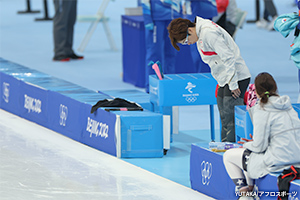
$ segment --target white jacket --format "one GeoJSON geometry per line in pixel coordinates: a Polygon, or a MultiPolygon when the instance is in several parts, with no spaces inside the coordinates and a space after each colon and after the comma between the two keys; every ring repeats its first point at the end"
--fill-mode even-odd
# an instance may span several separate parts
{"type": "Polygon", "coordinates": [[[237,82],[251,77],[249,70],[240,54],[239,48],[238,47],[230,35],[222,28],[210,20],[204,19],[200,17],[196,17],[196,32],[198,37],[197,46],[199,52],[203,61],[208,64],[211,69],[211,73],[221,87],[222,87],[228,84],[230,90],[234,90],[238,88],[237,82]]]}
{"type": "Polygon", "coordinates": [[[268,103],[263,106],[263,107],[258,103],[249,110],[249,113],[252,120],[254,129],[253,132],[253,141],[245,143],[244,147],[252,151],[247,167],[248,174],[251,178],[256,179],[272,172],[280,171],[293,165],[296,167],[300,167],[300,121],[297,113],[292,107],[289,96],[275,97],[277,96],[270,96],[268,103]]]}

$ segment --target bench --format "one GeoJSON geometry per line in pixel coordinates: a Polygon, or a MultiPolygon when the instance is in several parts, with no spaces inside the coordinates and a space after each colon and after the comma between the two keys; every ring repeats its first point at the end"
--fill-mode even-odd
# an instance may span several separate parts
{"type": "MultiPolygon", "coordinates": [[[[191,188],[214,198],[219,200],[238,199],[238,197],[235,193],[235,186],[233,182],[230,178],[227,172],[223,163],[223,153],[219,153],[213,152],[208,148],[208,143],[198,143],[196,144],[192,144],[191,148],[190,165],[190,174],[191,188]]],[[[276,200],[277,198],[278,187],[277,186],[277,178],[279,175],[279,173],[275,173],[273,174],[269,174],[262,178],[256,180],[256,184],[258,187],[260,198],[262,200],[276,200]]],[[[290,199],[296,200],[296,199],[300,200],[300,180],[294,180],[290,186],[290,199]]]]}

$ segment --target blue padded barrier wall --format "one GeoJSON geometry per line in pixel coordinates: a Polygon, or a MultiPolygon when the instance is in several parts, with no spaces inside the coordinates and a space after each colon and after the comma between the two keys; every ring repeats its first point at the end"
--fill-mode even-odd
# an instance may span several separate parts
{"type": "Polygon", "coordinates": [[[48,116],[49,118],[48,111],[48,90],[43,89],[27,83],[21,81],[20,84],[20,100],[19,98],[20,104],[19,115],[24,118],[28,120],[33,121],[37,123],[48,128],[48,116]]]}
{"type": "Polygon", "coordinates": [[[80,115],[82,120],[81,125],[83,129],[81,134],[82,140],[81,142],[97,149],[101,150],[105,149],[105,152],[109,153],[109,154],[117,156],[116,151],[115,135],[115,131],[116,115],[112,113],[107,112],[101,109],[98,110],[92,114],[90,112],[92,106],[88,104],[84,104],[81,111],[80,115]]]}
{"type": "Polygon", "coordinates": [[[223,159],[221,154],[217,154],[207,149],[200,147],[200,144],[192,144],[191,148],[190,165],[190,174],[191,188],[219,200],[238,199],[234,192],[235,186],[233,182],[229,177],[223,164],[223,159]]]}
{"type": "Polygon", "coordinates": [[[49,110],[49,127],[52,127],[53,130],[73,139],[80,142],[81,134],[83,127],[81,123],[81,118],[79,113],[82,113],[81,108],[82,110],[82,105],[80,102],[56,92],[50,91],[49,92],[49,105],[52,109],[49,110]]]}
{"type": "MultiPolygon", "coordinates": [[[[150,112],[139,111],[133,112],[129,111],[115,112],[107,112],[102,107],[92,114],[90,113],[92,105],[96,104],[100,100],[111,99],[111,96],[103,93],[99,93],[68,82],[8,61],[0,58],[0,73],[1,97],[0,104],[1,108],[29,120],[53,130],[84,144],[118,157],[163,157],[163,118],[161,114],[150,112]],[[118,153],[117,148],[117,144],[127,148],[127,153],[118,153]],[[129,132],[133,133],[131,137],[127,138],[129,132]],[[117,124],[117,118],[121,119],[117,124]]],[[[138,99],[147,107],[151,109],[151,103],[143,98],[138,99]]]]}

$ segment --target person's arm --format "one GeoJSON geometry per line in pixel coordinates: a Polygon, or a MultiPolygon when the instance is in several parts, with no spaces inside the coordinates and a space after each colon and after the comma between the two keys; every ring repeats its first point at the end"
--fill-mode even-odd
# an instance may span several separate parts
{"type": "Polygon", "coordinates": [[[144,24],[145,28],[149,30],[153,30],[154,25],[151,12],[151,3],[150,1],[152,0],[142,0],[142,5],[144,20],[144,24]]]}
{"type": "MultiPolygon", "coordinates": [[[[255,114],[254,112],[253,117],[253,141],[248,142],[243,145],[244,147],[256,153],[260,153],[264,152],[267,148],[269,144],[270,127],[270,114],[269,112],[255,111],[259,113],[255,114]]],[[[257,105],[255,106],[259,106],[261,105],[257,105]]]]}

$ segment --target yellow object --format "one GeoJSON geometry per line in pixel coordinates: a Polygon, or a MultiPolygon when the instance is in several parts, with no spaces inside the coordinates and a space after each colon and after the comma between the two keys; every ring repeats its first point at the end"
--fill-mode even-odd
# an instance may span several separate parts
{"type": "Polygon", "coordinates": [[[225,152],[227,150],[223,149],[222,150],[220,149],[213,148],[212,150],[211,148],[211,151],[216,152],[225,152]]]}

